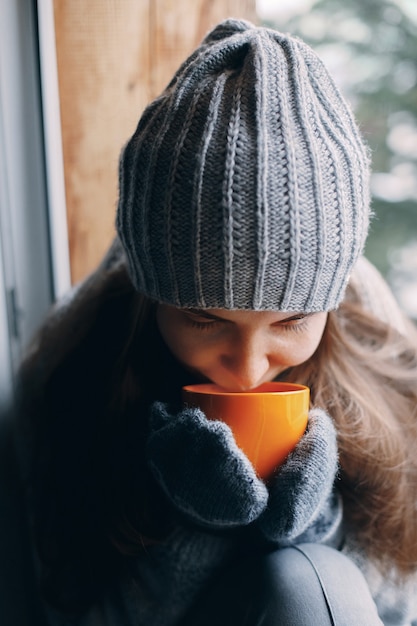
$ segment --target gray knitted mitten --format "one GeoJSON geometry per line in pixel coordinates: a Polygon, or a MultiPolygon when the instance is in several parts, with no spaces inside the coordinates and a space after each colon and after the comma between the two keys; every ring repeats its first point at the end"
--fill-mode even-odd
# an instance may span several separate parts
{"type": "Polygon", "coordinates": [[[236,444],[230,428],[222,422],[208,420],[200,409],[187,408],[175,415],[170,415],[165,404],[157,402],[152,405],[150,419],[150,434],[147,447],[148,461],[151,470],[170,501],[183,513],[188,517],[202,525],[220,529],[247,525],[257,518],[266,507],[268,496],[267,487],[258,479],[250,462],[236,444]]]}
{"type": "Polygon", "coordinates": [[[265,537],[271,541],[284,545],[292,542],[302,535],[308,536],[308,530],[315,541],[321,541],[325,535],[329,533],[330,526],[335,524],[337,517],[341,517],[339,500],[332,491],[338,467],[336,432],[331,418],[323,410],[315,408],[310,411],[307,431],[293,451],[269,483],[269,499],[267,508],[256,523],[265,537]]]}

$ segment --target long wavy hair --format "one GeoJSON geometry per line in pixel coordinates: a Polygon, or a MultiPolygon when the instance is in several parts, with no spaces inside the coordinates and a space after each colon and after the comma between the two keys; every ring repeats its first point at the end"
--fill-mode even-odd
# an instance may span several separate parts
{"type": "Polygon", "coordinates": [[[417,342],[415,328],[409,324],[408,336],[404,336],[363,309],[349,289],[351,298],[346,300],[338,311],[330,313],[321,345],[312,359],[288,374],[289,378],[303,382],[311,387],[313,403],[326,409],[333,419],[337,429],[341,471],[339,485],[344,501],[345,520],[354,532],[367,555],[384,574],[394,569],[401,579],[417,570],[417,533],[416,514],[417,492],[417,458],[415,453],[417,441],[417,342]]]}
{"type": "MultiPolygon", "coordinates": [[[[65,302],[56,307],[35,338],[20,372],[21,457],[33,515],[34,534],[42,567],[42,587],[49,602],[70,611],[85,606],[110,583],[115,572],[124,571],[149,542],[158,541],[169,531],[171,515],[145,464],[145,446],[147,431],[145,403],[164,392],[164,382],[159,386],[154,381],[164,377],[164,362],[171,374],[176,366],[165,353],[156,329],[154,304],[133,290],[123,261],[113,262],[111,257],[65,302]]],[[[411,321],[403,335],[365,310],[354,284],[349,286],[345,300],[338,310],[330,313],[321,343],[315,354],[305,363],[286,372],[281,378],[310,385],[312,404],[326,408],[337,427],[341,471],[339,485],[345,504],[345,518],[367,553],[382,571],[388,566],[404,578],[417,568],[417,455],[417,334],[411,321]]],[[[173,385],[179,385],[182,379],[173,377],[173,385]]]]}

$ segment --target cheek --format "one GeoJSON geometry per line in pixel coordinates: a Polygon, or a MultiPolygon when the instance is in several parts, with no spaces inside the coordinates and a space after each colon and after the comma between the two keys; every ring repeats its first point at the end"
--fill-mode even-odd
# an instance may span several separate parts
{"type": "Polygon", "coordinates": [[[288,366],[295,366],[305,362],[312,356],[316,349],[319,342],[304,341],[299,341],[291,342],[291,345],[288,345],[285,353],[281,355],[281,362],[288,366]]]}
{"type": "Polygon", "coordinates": [[[218,346],[211,342],[191,335],[184,335],[181,345],[177,345],[175,355],[182,363],[184,365],[195,370],[202,371],[206,371],[217,365],[219,357],[219,353],[218,346]]]}
{"type": "Polygon", "coordinates": [[[190,341],[189,337],[185,336],[182,341],[179,334],[172,343],[166,342],[171,351],[177,359],[185,365],[192,367],[196,367],[205,362],[206,360],[206,352],[196,342],[190,341]]]}
{"type": "Polygon", "coordinates": [[[178,340],[171,345],[167,344],[174,356],[183,367],[190,371],[211,379],[215,372],[218,364],[216,351],[209,349],[204,345],[185,336],[184,341],[178,340]]]}
{"type": "Polygon", "coordinates": [[[289,341],[287,343],[285,349],[280,352],[280,357],[281,363],[287,366],[295,366],[303,363],[313,356],[320,343],[324,330],[327,318],[327,314],[323,314],[316,320],[308,330],[297,335],[289,341]]]}
{"type": "Polygon", "coordinates": [[[184,365],[190,367],[197,367],[207,359],[207,352],[189,331],[182,323],[173,323],[173,320],[168,318],[162,314],[157,317],[158,327],[161,335],[165,343],[174,357],[184,365]]]}

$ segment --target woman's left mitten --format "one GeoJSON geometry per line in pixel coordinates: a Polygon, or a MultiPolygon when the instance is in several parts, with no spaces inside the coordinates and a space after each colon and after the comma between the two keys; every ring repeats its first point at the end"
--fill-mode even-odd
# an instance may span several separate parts
{"type": "Polygon", "coordinates": [[[268,492],[263,482],[258,479],[250,462],[236,444],[231,430],[224,422],[208,420],[200,409],[186,408],[175,415],[170,414],[164,404],[157,402],[152,405],[150,419],[150,433],[147,446],[148,463],[153,474],[168,498],[174,506],[189,518],[201,525],[219,529],[224,528],[248,525],[258,517],[266,507],[268,492]]]}
{"type": "MultiPolygon", "coordinates": [[[[267,508],[256,524],[266,538],[273,542],[285,545],[293,542],[316,523],[323,534],[328,532],[331,525],[335,523],[337,519],[327,520],[327,516],[339,517],[340,499],[334,497],[333,487],[338,467],[336,432],[332,421],[325,411],[316,408],[310,411],[307,431],[295,448],[271,480],[269,486],[269,499],[267,508]]],[[[316,541],[320,541],[319,533],[313,531],[311,534],[316,541]]]]}

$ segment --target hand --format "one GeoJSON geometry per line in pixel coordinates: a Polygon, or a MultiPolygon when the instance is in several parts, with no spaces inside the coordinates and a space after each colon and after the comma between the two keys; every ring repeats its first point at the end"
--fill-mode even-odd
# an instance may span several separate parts
{"type": "Polygon", "coordinates": [[[150,423],[150,433],[147,446],[148,463],[156,479],[169,499],[183,514],[202,525],[220,529],[248,525],[258,517],[266,507],[268,496],[267,488],[262,481],[258,479],[250,462],[235,442],[232,432],[224,422],[208,420],[200,409],[186,408],[176,415],[171,415],[163,403],[154,403],[151,408],[150,423]]]}
{"type": "Polygon", "coordinates": [[[268,540],[284,545],[292,542],[307,531],[316,522],[318,527],[310,533],[318,542],[324,535],[329,534],[330,528],[336,517],[340,520],[340,500],[334,497],[333,488],[338,466],[336,432],[331,418],[322,409],[312,409],[309,414],[309,419],[306,433],[269,483],[269,499],[267,508],[255,524],[268,540]]]}

